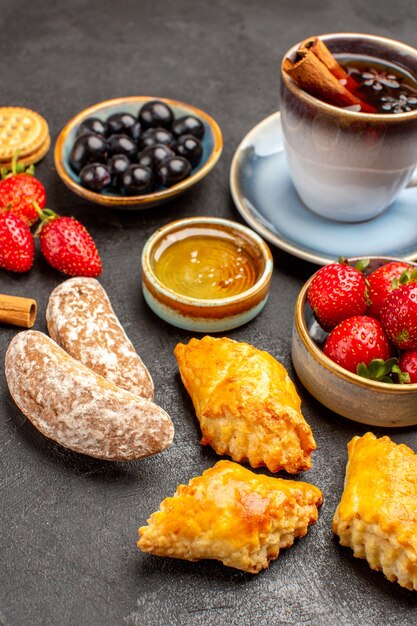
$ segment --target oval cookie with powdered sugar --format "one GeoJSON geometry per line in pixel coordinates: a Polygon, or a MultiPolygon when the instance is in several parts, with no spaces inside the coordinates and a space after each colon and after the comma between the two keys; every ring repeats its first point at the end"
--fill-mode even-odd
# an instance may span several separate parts
{"type": "Polygon", "coordinates": [[[10,393],[21,411],[45,436],[74,451],[105,460],[129,461],[152,455],[166,449],[172,442],[174,430],[171,420],[166,412],[150,400],[139,397],[118,387],[73,358],[44,333],[29,330],[21,332],[14,337],[7,350],[5,362],[5,374],[10,393]]]}
{"type": "Polygon", "coordinates": [[[152,399],[154,390],[153,383],[150,374],[137,353],[115,314],[106,292],[95,278],[78,277],[64,281],[51,294],[47,307],[46,316],[49,334],[65,351],[91,369],[119,387],[145,398],[152,399]]]}

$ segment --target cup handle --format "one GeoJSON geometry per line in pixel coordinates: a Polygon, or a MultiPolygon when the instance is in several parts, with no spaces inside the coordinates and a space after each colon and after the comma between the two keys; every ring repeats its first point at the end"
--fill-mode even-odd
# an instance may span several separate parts
{"type": "Polygon", "coordinates": [[[417,186],[417,166],[414,171],[411,178],[406,186],[406,188],[414,187],[417,186]]]}

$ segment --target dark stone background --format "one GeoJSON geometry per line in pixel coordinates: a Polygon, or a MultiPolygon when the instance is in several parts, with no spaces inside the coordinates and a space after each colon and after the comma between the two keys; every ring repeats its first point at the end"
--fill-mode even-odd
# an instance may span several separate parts
{"type": "MultiPolygon", "coordinates": [[[[63,186],[54,170],[52,150],[36,171],[47,188],[49,207],[82,220],[96,240],[104,263],[102,282],[125,329],[155,378],[157,402],[171,414],[177,431],[172,448],[159,456],[131,464],[112,464],[82,457],[48,441],[31,426],[12,402],[2,373],[0,380],[0,624],[9,626],[218,625],[315,624],[409,625],[417,623],[417,596],[371,571],[366,562],[352,558],[351,550],[340,548],[331,531],[331,520],[343,486],[347,441],[368,429],[325,410],[297,382],[306,419],[311,424],[318,444],[313,470],[299,477],[320,486],[326,496],[318,522],[305,537],[257,576],[246,575],[213,561],[191,563],[143,555],[136,549],[137,529],[180,482],[186,482],[218,460],[212,449],[199,447],[199,430],[192,406],[180,382],[172,351],[177,341],[187,341],[191,335],[162,323],[145,305],[140,290],[140,255],[145,240],[160,226],[182,216],[217,215],[241,221],[229,194],[228,176],[231,160],[238,143],[251,127],[278,108],[279,59],[293,43],[312,34],[350,30],[391,36],[417,46],[417,9],[415,0],[319,0],[214,0],[210,2],[143,0],[76,0],[66,2],[0,0],[0,105],[29,106],[44,115],[49,123],[53,141],[66,121],[84,107],[108,98],[141,94],[176,98],[205,109],[218,121],[224,134],[225,150],[213,173],[180,199],[158,208],[133,213],[112,211],[85,203],[63,186]]],[[[295,380],[289,353],[293,306],[300,287],[316,268],[274,248],[275,268],[270,298],[264,312],[250,324],[227,334],[268,350],[286,366],[295,380]]],[[[45,331],[45,306],[50,292],[63,278],[38,255],[34,269],[24,277],[0,271],[0,292],[35,297],[40,307],[35,328],[45,331]]],[[[394,440],[417,447],[417,431],[410,429],[390,433],[394,440]]],[[[1,359],[16,329],[0,328],[1,359]]]]}

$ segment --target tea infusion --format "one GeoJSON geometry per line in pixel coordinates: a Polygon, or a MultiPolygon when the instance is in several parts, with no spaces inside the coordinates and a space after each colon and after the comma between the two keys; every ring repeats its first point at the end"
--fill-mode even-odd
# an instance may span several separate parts
{"type": "Polygon", "coordinates": [[[395,114],[407,112],[417,109],[417,80],[409,73],[396,65],[382,61],[376,58],[352,55],[337,55],[337,60],[344,69],[358,84],[355,93],[369,104],[375,107],[377,113],[390,113],[395,114]]]}

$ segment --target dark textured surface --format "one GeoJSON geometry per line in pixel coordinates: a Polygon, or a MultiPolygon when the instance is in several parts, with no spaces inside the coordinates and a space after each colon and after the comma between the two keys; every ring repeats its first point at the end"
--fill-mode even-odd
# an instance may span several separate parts
{"type": "MultiPolygon", "coordinates": [[[[177,431],[171,450],[139,463],[109,464],[78,456],[44,439],[17,410],[0,375],[0,624],[7,626],[220,625],[290,624],[409,625],[417,622],[417,596],[389,582],[340,546],[331,533],[331,520],[342,489],[348,439],[368,430],[326,411],[298,384],[305,414],[319,443],[312,470],[300,477],[322,488],[326,497],[317,526],[259,576],[246,575],[215,562],[188,563],[144,555],[136,549],[137,529],[174,489],[216,462],[215,453],[198,445],[199,431],[190,401],[180,383],[172,351],[177,341],[187,341],[191,335],[162,323],[146,307],[139,288],[139,259],[144,242],[156,228],[176,218],[208,214],[240,220],[229,196],[228,176],[231,159],[240,140],[252,126],[278,108],[279,59],[292,43],[311,34],[348,30],[388,35],[416,46],[417,14],[415,0],[382,1],[290,0],[214,0],[210,2],[141,0],[77,0],[65,2],[1,0],[0,7],[0,104],[28,106],[42,113],[49,122],[53,141],[68,118],[86,106],[111,97],[140,94],[170,97],[192,103],[213,115],[224,131],[225,149],[218,166],[204,181],[177,201],[148,212],[121,213],[86,204],[65,188],[54,171],[52,151],[38,168],[39,177],[47,184],[48,206],[81,219],[96,239],[105,266],[101,280],[125,328],[154,377],[157,401],[172,415],[177,431]]],[[[270,299],[265,310],[255,321],[227,335],[268,350],[294,374],[289,356],[293,306],[299,288],[315,267],[274,249],[275,267],[270,299]]],[[[45,331],[44,311],[50,291],[63,279],[38,256],[35,267],[26,277],[0,272],[0,292],[36,297],[39,307],[36,329],[45,331]]],[[[392,433],[393,440],[417,447],[417,431],[411,429],[392,433]]],[[[0,328],[1,359],[16,329],[0,328]]]]}

